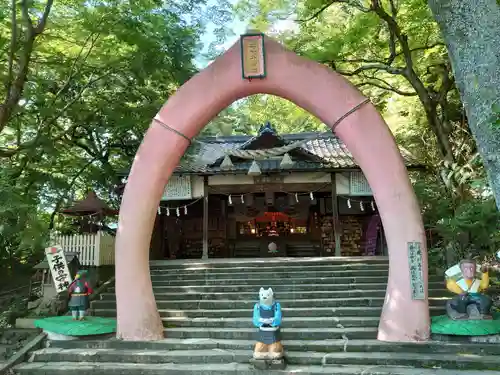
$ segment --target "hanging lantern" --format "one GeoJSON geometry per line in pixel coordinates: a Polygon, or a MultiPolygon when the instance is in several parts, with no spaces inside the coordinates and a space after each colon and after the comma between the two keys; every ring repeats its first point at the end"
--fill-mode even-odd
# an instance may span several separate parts
{"type": "Polygon", "coordinates": [[[280,164],[280,168],[283,169],[288,169],[293,167],[294,163],[288,153],[285,153],[282,160],[280,164]]]}
{"type": "Polygon", "coordinates": [[[223,171],[229,171],[234,169],[234,166],[229,155],[226,155],[223,160],[220,166],[220,169],[223,171]]]}
{"type": "Polygon", "coordinates": [[[249,169],[247,174],[250,176],[257,176],[261,175],[261,170],[257,162],[254,160],[251,165],[249,169]]]}

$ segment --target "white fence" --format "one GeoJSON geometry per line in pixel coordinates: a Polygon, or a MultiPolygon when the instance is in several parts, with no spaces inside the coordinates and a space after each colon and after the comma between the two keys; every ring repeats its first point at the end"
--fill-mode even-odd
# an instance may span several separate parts
{"type": "Polygon", "coordinates": [[[99,232],[95,234],[67,235],[51,235],[51,245],[61,245],[65,253],[68,252],[74,252],[78,253],[78,258],[81,264],[87,266],[94,266],[115,265],[115,254],[114,252],[115,238],[107,233],[99,232]]]}

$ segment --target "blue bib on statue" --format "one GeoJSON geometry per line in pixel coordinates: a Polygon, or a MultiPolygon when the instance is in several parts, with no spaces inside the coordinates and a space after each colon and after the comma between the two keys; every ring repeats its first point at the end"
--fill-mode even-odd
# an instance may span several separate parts
{"type": "MultiPolygon", "coordinates": [[[[267,345],[269,345],[274,343],[280,341],[279,334],[279,327],[278,329],[269,331],[261,329],[257,332],[257,341],[267,345]]],[[[265,319],[269,319],[274,317],[276,312],[276,304],[274,303],[270,308],[266,308],[259,304],[259,310],[260,318],[265,319]]],[[[264,328],[269,328],[272,326],[264,324],[262,327],[264,328]]]]}

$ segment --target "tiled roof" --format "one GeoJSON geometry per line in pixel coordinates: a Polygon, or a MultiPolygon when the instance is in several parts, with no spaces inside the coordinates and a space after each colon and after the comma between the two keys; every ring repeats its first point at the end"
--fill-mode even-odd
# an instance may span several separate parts
{"type": "MultiPolygon", "coordinates": [[[[306,154],[317,156],[318,161],[308,160],[305,156],[302,161],[293,156],[294,164],[293,170],[346,169],[359,167],[346,146],[341,140],[331,133],[299,133],[293,134],[275,135],[287,144],[300,140],[311,139],[296,149],[306,154]]],[[[198,139],[189,153],[194,156],[185,159],[177,169],[177,173],[214,173],[221,172],[218,165],[228,150],[235,149],[244,149],[258,138],[262,132],[255,136],[204,137],[198,139]]],[[[259,160],[259,165],[262,171],[279,171],[279,160],[269,160],[259,160]]],[[[407,167],[422,167],[415,158],[407,151],[400,148],[407,167]]],[[[234,172],[247,171],[252,161],[245,160],[234,163],[234,172]]]]}

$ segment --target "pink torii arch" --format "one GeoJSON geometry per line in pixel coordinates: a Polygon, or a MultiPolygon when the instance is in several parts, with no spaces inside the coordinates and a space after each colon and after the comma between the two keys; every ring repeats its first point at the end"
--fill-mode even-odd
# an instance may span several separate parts
{"type": "MultiPolygon", "coordinates": [[[[389,276],[386,296],[378,332],[378,340],[409,342],[429,340],[430,322],[427,295],[427,256],[425,235],[419,207],[400,153],[390,130],[373,105],[366,104],[340,122],[334,131],[347,146],[364,173],[372,189],[386,233],[389,251],[389,276]],[[425,300],[412,300],[407,246],[409,242],[421,242],[423,256],[425,300]]],[[[264,93],[276,95],[289,100],[313,114],[330,127],[347,112],[365,100],[364,96],[344,78],[321,64],[302,58],[284,48],[278,42],[265,37],[267,77],[250,81],[241,79],[240,41],[234,44],[229,50],[182,86],[161,109],[157,116],[163,123],[192,139],[202,128],[223,109],[236,100],[253,94],[264,93]]],[[[117,337],[126,340],[159,340],[164,338],[164,330],[153,294],[149,266],[149,247],[157,208],[165,186],[188,145],[189,141],[153,120],[135,157],[122,200],[116,242],[116,271],[117,337]]]]}

